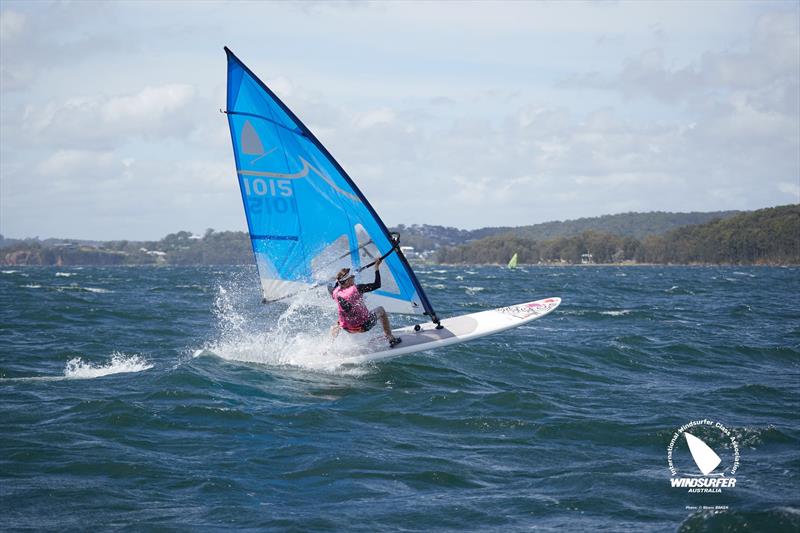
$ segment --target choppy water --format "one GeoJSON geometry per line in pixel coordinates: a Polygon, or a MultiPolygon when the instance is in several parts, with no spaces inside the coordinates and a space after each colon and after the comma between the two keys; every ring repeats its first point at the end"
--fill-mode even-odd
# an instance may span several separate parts
{"type": "MultiPolygon", "coordinates": [[[[337,367],[334,355],[323,355],[330,317],[304,310],[259,305],[252,269],[186,268],[3,268],[0,277],[0,506],[3,530],[196,529],[406,531],[564,529],[572,530],[797,531],[800,520],[800,270],[773,268],[593,267],[525,269],[421,267],[418,273],[440,315],[462,314],[553,295],[565,299],[558,311],[529,325],[469,343],[371,366],[337,367]],[[666,450],[679,426],[704,418],[725,424],[741,451],[736,487],[717,494],[694,494],[671,486],[666,450]]],[[[730,467],[731,445],[719,433],[700,434],[730,467]]],[[[679,442],[674,453],[685,473],[693,468],[679,442]]]]}

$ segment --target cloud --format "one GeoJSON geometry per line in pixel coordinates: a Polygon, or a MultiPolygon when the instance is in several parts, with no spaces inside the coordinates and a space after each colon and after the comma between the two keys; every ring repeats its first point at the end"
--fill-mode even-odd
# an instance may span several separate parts
{"type": "Polygon", "coordinates": [[[170,137],[185,137],[190,135],[194,127],[191,113],[194,90],[191,86],[179,84],[170,84],[162,86],[142,88],[138,93],[108,97],[87,97],[73,98],[62,101],[51,101],[43,105],[26,105],[21,115],[16,117],[18,129],[32,144],[67,149],[110,149],[129,142],[134,138],[149,139],[160,139],[170,137]]]}
{"type": "MultiPolygon", "coordinates": [[[[29,90],[42,80],[61,70],[76,72],[80,66],[95,59],[113,57],[131,46],[129,29],[125,28],[126,19],[114,16],[112,5],[100,2],[43,2],[39,3],[6,2],[19,8],[0,11],[0,90],[9,93],[29,90]],[[109,29],[114,26],[116,31],[109,29]]],[[[54,91],[56,86],[52,85],[48,89],[54,91]]]]}
{"type": "Polygon", "coordinates": [[[10,180],[3,183],[4,202],[3,221],[15,221],[12,226],[38,228],[27,234],[106,239],[143,238],[160,238],[168,230],[187,229],[198,232],[210,226],[210,216],[224,224],[226,228],[245,229],[238,189],[229,161],[212,153],[209,157],[186,159],[180,154],[140,160],[121,151],[95,151],[66,149],[54,152],[37,164],[24,169],[26,180],[10,180]],[[39,230],[42,219],[56,224],[44,234],[39,230]]]}
{"type": "Polygon", "coordinates": [[[789,182],[779,182],[777,185],[778,190],[783,193],[784,193],[790,197],[789,201],[793,203],[800,203],[800,182],[791,183],[789,182]]]}
{"type": "Polygon", "coordinates": [[[294,88],[290,80],[283,76],[275,78],[269,79],[266,82],[267,86],[280,98],[283,99],[291,97],[294,92],[294,88]]]}
{"type": "Polygon", "coordinates": [[[733,91],[746,91],[751,97],[759,97],[764,105],[789,111],[797,109],[785,109],[786,95],[796,95],[798,84],[798,59],[800,55],[800,19],[782,12],[762,14],[754,23],[745,45],[723,50],[709,50],[696,55],[691,61],[680,64],[669,58],[663,47],[652,47],[628,58],[620,71],[615,76],[605,76],[595,72],[568,76],[559,85],[566,88],[591,88],[616,91],[628,97],[649,96],[665,102],[680,102],[689,103],[706,93],[723,97],[733,91]]]}
{"type": "MultiPolygon", "coordinates": [[[[39,176],[51,180],[58,180],[62,178],[73,178],[73,180],[66,180],[67,183],[74,181],[74,177],[85,172],[90,169],[95,173],[99,170],[103,173],[107,172],[112,162],[112,154],[107,152],[96,152],[81,150],[58,150],[40,162],[36,167],[39,176]]],[[[75,184],[82,185],[82,179],[75,184]]]]}
{"type": "Polygon", "coordinates": [[[395,113],[390,108],[382,108],[362,113],[355,117],[354,123],[356,128],[361,129],[368,129],[374,127],[372,126],[390,124],[395,121],[396,117],[395,113]]]}
{"type": "Polygon", "coordinates": [[[191,229],[243,227],[226,119],[216,111],[225,103],[224,58],[220,43],[229,44],[299,116],[348,171],[387,223],[437,223],[462,226],[513,225],[631,210],[756,208],[783,202],[793,194],[800,170],[800,57],[796,10],[771,3],[604,3],[596,4],[512,3],[495,10],[480,3],[414,5],[362,3],[341,10],[339,4],[299,6],[277,3],[247,3],[232,11],[227,3],[203,2],[188,12],[181,3],[160,3],[157,8],[133,3],[8,3],[0,16],[2,87],[0,162],[3,220],[14,225],[5,233],[53,235],[69,224],[77,237],[114,227],[118,237],[158,236],[186,225],[191,229]]]}
{"type": "Polygon", "coordinates": [[[172,84],[160,87],[146,87],[137,94],[112,98],[100,106],[101,116],[104,122],[108,124],[138,124],[137,129],[141,130],[145,127],[151,126],[153,121],[160,122],[168,115],[175,112],[185,106],[192,97],[194,92],[192,86],[172,84]]]}
{"type": "Polygon", "coordinates": [[[26,19],[24,14],[11,10],[3,10],[0,14],[0,43],[4,43],[15,40],[23,31],[25,27],[26,19]]]}

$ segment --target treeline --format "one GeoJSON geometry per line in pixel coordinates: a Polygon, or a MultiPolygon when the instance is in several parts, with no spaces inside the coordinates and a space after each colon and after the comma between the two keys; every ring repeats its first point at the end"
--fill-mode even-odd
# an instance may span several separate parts
{"type": "Polygon", "coordinates": [[[702,224],[716,220],[726,219],[742,213],[741,211],[720,211],[716,212],[700,212],[678,213],[669,212],[625,213],[563,221],[556,221],[515,228],[511,231],[517,236],[540,241],[558,239],[556,238],[578,236],[588,231],[613,235],[633,237],[639,239],[654,235],[659,235],[681,227],[702,224]]]}
{"type": "Polygon", "coordinates": [[[201,238],[185,231],[170,234],[159,241],[110,241],[93,244],[81,241],[55,240],[44,241],[33,240],[17,241],[0,249],[0,265],[98,265],[102,266],[119,265],[233,265],[253,263],[253,255],[248,234],[241,232],[224,231],[220,233],[210,229],[201,238]]]}
{"type": "Polygon", "coordinates": [[[588,231],[613,235],[634,237],[640,239],[653,235],[658,235],[680,227],[706,223],[713,220],[730,218],[741,213],[741,211],[719,211],[715,212],[691,212],[687,213],[659,212],[638,213],[634,212],[583,218],[563,221],[554,221],[519,227],[485,227],[473,230],[466,230],[450,227],[423,224],[401,225],[389,229],[401,233],[403,245],[412,246],[418,251],[434,250],[444,246],[456,246],[487,237],[501,235],[505,237],[509,235],[537,241],[553,240],[563,237],[577,237],[588,231]]]}
{"type": "Polygon", "coordinates": [[[677,229],[664,235],[645,239],[642,244],[642,260],[646,262],[663,263],[774,264],[800,264],[800,205],[792,205],[760,210],[705,224],[677,229]]]}
{"type": "Polygon", "coordinates": [[[490,236],[461,246],[441,248],[436,255],[436,260],[441,263],[460,264],[506,263],[514,253],[518,253],[518,262],[527,264],[552,263],[578,264],[582,262],[607,263],[620,263],[624,262],[670,264],[800,264],[800,204],[760,210],[702,224],[675,229],[664,234],[640,239],[603,232],[587,231],[575,236],[544,240],[537,240],[510,234],[490,236]]]}
{"type": "MultiPolygon", "coordinates": [[[[520,263],[620,263],[625,262],[671,264],[713,263],[718,264],[800,264],[800,205],[796,204],[733,215],[723,211],[720,218],[702,224],[686,226],[656,235],[632,236],[630,222],[637,221],[648,231],[707,214],[633,213],[518,228],[486,228],[470,231],[427,225],[399,226],[402,244],[413,246],[419,251],[437,249],[434,261],[453,264],[505,264],[515,252],[520,263]],[[546,233],[554,228],[549,224],[562,224],[561,231],[568,232],[554,238],[534,238],[523,230],[537,228],[546,233]],[[602,228],[619,226],[621,233],[605,230],[589,229],[577,234],[568,234],[590,220],[604,221],[602,228]]],[[[245,232],[217,231],[208,229],[202,237],[183,231],[171,234],[158,241],[77,241],[53,239],[42,241],[35,239],[17,240],[0,238],[0,265],[228,265],[253,264],[253,257],[249,237],[245,232]]]]}
{"type": "Polygon", "coordinates": [[[444,246],[453,246],[500,233],[506,233],[515,229],[510,227],[486,227],[474,230],[467,230],[437,225],[418,224],[408,225],[400,224],[389,228],[390,231],[400,233],[402,245],[414,247],[418,251],[434,250],[444,246]]]}

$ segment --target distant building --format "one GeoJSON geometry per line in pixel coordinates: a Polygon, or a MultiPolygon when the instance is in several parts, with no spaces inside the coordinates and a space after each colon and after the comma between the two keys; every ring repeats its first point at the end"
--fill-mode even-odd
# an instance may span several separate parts
{"type": "Polygon", "coordinates": [[[581,255],[581,264],[594,264],[595,262],[592,254],[587,252],[581,255]]]}
{"type": "Polygon", "coordinates": [[[420,255],[414,250],[416,249],[412,246],[401,246],[400,249],[404,256],[408,258],[416,258],[420,255]]]}

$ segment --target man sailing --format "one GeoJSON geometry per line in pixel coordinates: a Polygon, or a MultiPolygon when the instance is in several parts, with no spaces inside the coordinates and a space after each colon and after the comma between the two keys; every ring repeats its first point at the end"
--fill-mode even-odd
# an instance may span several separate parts
{"type": "Polygon", "coordinates": [[[369,312],[361,294],[373,291],[381,287],[380,266],[382,262],[382,258],[375,260],[375,279],[373,283],[365,284],[355,284],[355,276],[351,274],[349,268],[342,268],[336,276],[336,285],[327,287],[333,298],[338,304],[338,322],[332,328],[331,332],[333,339],[337,336],[340,329],[344,329],[350,333],[359,333],[369,331],[380,320],[386,338],[392,348],[401,342],[401,338],[393,336],[387,315],[383,307],[379,306],[369,312]]]}

